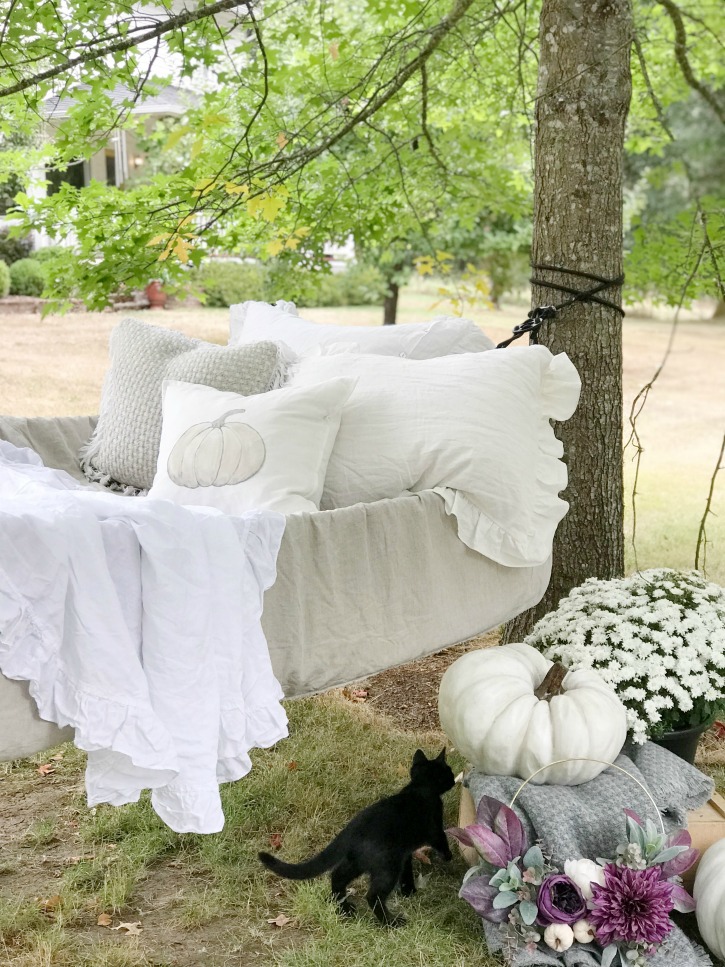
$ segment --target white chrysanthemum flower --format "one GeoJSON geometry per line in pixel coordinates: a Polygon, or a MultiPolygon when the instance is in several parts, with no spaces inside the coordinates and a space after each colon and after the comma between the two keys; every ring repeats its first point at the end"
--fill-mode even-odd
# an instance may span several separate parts
{"type": "Polygon", "coordinates": [[[725,589],[702,578],[696,571],[682,572],[661,568],[638,573],[628,578],[609,581],[591,578],[575,589],[535,626],[526,642],[570,667],[593,667],[618,693],[627,708],[628,725],[635,741],[644,742],[654,726],[657,732],[706,721],[725,706],[725,589]]]}

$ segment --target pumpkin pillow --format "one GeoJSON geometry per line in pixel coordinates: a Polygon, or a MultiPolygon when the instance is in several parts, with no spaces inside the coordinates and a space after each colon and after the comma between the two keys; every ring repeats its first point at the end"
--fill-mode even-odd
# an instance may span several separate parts
{"type": "Polygon", "coordinates": [[[348,351],[417,359],[425,359],[465,352],[480,352],[494,348],[494,344],[473,321],[456,317],[442,316],[427,322],[372,326],[320,324],[298,317],[293,303],[282,302],[272,305],[262,302],[251,301],[230,306],[230,347],[268,339],[284,342],[294,353],[301,354],[332,344],[345,344],[348,351]]]}
{"type": "Polygon", "coordinates": [[[110,366],[104,381],[98,424],[89,442],[80,454],[81,466],[88,477],[116,489],[127,488],[145,490],[151,486],[156,468],[161,430],[162,408],[162,383],[165,378],[210,385],[218,389],[249,395],[263,393],[282,384],[287,372],[282,348],[271,342],[263,342],[236,348],[221,346],[188,337],[182,333],[129,318],[121,321],[111,332],[109,348],[110,366]]]}
{"type": "Polygon", "coordinates": [[[163,419],[157,471],[148,497],[169,499],[181,504],[213,507],[235,516],[260,507],[286,514],[318,510],[329,457],[339,427],[341,411],[354,386],[354,378],[334,378],[313,387],[246,396],[179,381],[163,382],[163,419]]]}

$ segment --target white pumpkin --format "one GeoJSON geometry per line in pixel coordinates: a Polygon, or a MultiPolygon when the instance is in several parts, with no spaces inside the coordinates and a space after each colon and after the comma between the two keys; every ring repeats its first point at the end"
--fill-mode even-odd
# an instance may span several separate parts
{"type": "Polygon", "coordinates": [[[725,960],[725,839],[721,839],[708,848],[703,855],[697,868],[693,892],[696,903],[696,916],[699,929],[703,939],[713,955],[721,960],[725,960]]]}
{"type": "Polygon", "coordinates": [[[215,421],[196,424],[185,431],[173,446],[167,461],[167,471],[170,478],[177,485],[193,489],[212,486],[228,486],[240,483],[256,474],[264,463],[266,453],[264,441],[257,431],[247,424],[240,422],[226,422],[229,417],[246,411],[239,409],[226,413],[215,421]]]}
{"type": "MultiPolygon", "coordinates": [[[[568,671],[546,659],[539,651],[525,644],[515,643],[466,653],[449,667],[442,678],[439,693],[439,715],[442,728],[452,743],[479,770],[487,774],[517,776],[527,780],[539,769],[557,760],[589,758],[612,762],[621,751],[627,732],[626,710],[614,691],[591,668],[568,671]],[[540,698],[535,693],[552,668],[550,690],[540,698]]],[[[553,766],[535,776],[531,782],[563,785],[576,785],[591,780],[607,767],[600,762],[572,761],[553,766]]]]}

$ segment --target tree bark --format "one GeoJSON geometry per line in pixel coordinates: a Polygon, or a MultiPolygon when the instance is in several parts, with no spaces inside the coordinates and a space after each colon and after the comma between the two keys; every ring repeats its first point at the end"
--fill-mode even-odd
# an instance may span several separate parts
{"type": "MultiPolygon", "coordinates": [[[[536,117],[533,264],[552,264],[614,279],[622,271],[622,164],[625,123],[631,96],[630,49],[633,30],[631,0],[543,0],[540,28],[540,55],[536,117]]],[[[542,328],[539,340],[555,353],[566,352],[577,367],[583,384],[578,410],[568,422],[555,425],[555,433],[562,440],[569,472],[568,488],[562,495],[571,505],[554,539],[552,579],[543,601],[505,625],[503,641],[520,641],[542,615],[555,608],[562,597],[589,577],[611,578],[624,574],[622,447],[622,318],[615,310],[590,303],[576,303],[542,328]]],[[[533,269],[536,278],[582,289],[594,284],[559,272],[533,269]]],[[[563,302],[568,296],[544,286],[533,287],[532,306],[563,302]]],[[[600,295],[621,305],[621,288],[609,288],[600,295]]]]}
{"type": "Polygon", "coordinates": [[[399,285],[393,281],[388,284],[388,294],[385,296],[383,310],[383,325],[390,325],[396,323],[399,292],[399,285]]]}

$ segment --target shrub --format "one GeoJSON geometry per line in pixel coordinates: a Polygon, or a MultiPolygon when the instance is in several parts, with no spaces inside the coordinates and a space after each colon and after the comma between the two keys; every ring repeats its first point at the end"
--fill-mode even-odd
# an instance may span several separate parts
{"type": "Polygon", "coordinates": [[[325,277],[321,271],[307,268],[286,260],[273,260],[266,264],[267,273],[264,300],[270,302],[275,302],[281,300],[292,301],[299,307],[304,307],[318,305],[317,299],[320,283],[320,279],[325,277]]]}
{"type": "Polygon", "coordinates": [[[10,267],[10,291],[12,295],[41,296],[45,286],[45,273],[42,265],[32,258],[27,258],[14,262],[10,267]]]}
{"type": "Polygon", "coordinates": [[[269,264],[265,299],[272,302],[281,299],[294,301],[299,307],[315,306],[379,305],[384,301],[387,285],[383,275],[377,267],[364,263],[353,263],[343,272],[333,274],[323,270],[312,270],[280,260],[269,264]]]}
{"type": "Polygon", "coordinates": [[[29,257],[38,262],[42,263],[69,258],[72,254],[72,249],[64,246],[57,245],[53,245],[37,249],[30,253],[29,257]]]}
{"type": "Polygon", "coordinates": [[[345,272],[335,277],[339,279],[343,287],[345,299],[344,305],[379,305],[383,303],[388,290],[388,285],[383,274],[376,266],[363,262],[354,262],[347,268],[345,272]]]}
{"type": "Polygon", "coordinates": [[[345,281],[342,274],[332,275],[320,275],[317,284],[317,291],[315,297],[315,305],[320,306],[342,306],[347,305],[347,294],[345,285],[345,281]]]}
{"type": "Polygon", "coordinates": [[[20,238],[10,236],[8,230],[0,230],[0,260],[8,266],[22,259],[26,259],[30,255],[32,244],[30,237],[20,238]]]}
{"type": "Polygon", "coordinates": [[[211,307],[224,307],[249,300],[265,300],[265,274],[264,267],[258,264],[229,261],[208,260],[203,262],[196,274],[196,281],[206,295],[206,304],[211,307]]]}
{"type": "Polygon", "coordinates": [[[323,269],[311,269],[284,259],[276,259],[263,264],[215,260],[203,261],[194,278],[206,296],[206,304],[211,307],[224,307],[249,300],[275,302],[279,300],[292,301],[299,307],[319,306],[380,305],[384,301],[387,285],[381,272],[374,266],[364,263],[353,263],[345,272],[333,274],[323,269]]]}
{"type": "Polygon", "coordinates": [[[7,265],[2,261],[0,261],[0,298],[3,298],[8,295],[10,287],[10,271],[7,265]]]}

